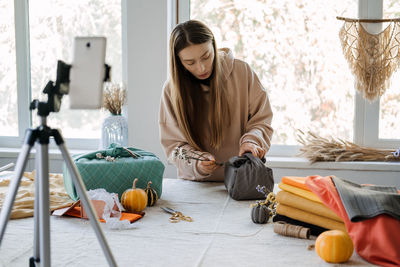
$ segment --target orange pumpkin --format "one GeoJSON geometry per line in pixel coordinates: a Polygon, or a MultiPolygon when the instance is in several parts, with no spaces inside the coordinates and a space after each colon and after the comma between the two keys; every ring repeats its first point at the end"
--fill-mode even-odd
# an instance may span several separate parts
{"type": "Polygon", "coordinates": [[[133,212],[140,212],[146,208],[147,204],[147,196],[146,192],[142,189],[138,188],[136,188],[136,184],[138,180],[136,177],[133,182],[133,185],[131,189],[128,189],[122,194],[121,201],[122,206],[128,211],[133,212]]]}
{"type": "Polygon", "coordinates": [[[318,255],[327,262],[332,263],[338,263],[345,262],[349,260],[353,253],[353,244],[351,239],[348,234],[340,230],[330,230],[324,232],[317,237],[315,245],[315,248],[318,255]]]}

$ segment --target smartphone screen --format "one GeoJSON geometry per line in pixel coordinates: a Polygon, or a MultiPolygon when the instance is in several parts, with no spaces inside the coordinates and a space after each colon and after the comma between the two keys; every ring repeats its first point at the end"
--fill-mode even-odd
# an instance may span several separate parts
{"type": "Polygon", "coordinates": [[[74,40],[72,65],[70,73],[69,95],[70,99],[70,109],[98,109],[102,107],[103,103],[103,87],[105,75],[105,61],[106,39],[105,37],[75,37],[74,40]]]}

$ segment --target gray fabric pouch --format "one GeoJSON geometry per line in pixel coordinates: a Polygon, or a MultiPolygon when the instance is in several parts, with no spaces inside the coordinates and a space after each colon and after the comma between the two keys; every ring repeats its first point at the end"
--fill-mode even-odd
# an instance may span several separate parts
{"type": "Polygon", "coordinates": [[[265,186],[267,194],[273,191],[274,183],[273,174],[272,170],[265,165],[265,159],[262,160],[254,156],[250,153],[246,153],[242,156],[235,156],[225,163],[224,182],[226,188],[231,198],[237,200],[246,200],[265,199],[266,196],[262,193],[257,191],[256,187],[259,185],[261,186],[265,186]]]}

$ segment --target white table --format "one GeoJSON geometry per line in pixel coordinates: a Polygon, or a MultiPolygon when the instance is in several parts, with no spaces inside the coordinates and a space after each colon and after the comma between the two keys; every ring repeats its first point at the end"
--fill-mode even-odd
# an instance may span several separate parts
{"type": "MultiPolygon", "coordinates": [[[[146,209],[146,215],[140,220],[134,223],[137,228],[126,230],[109,230],[102,224],[108,242],[119,266],[265,266],[332,266],[319,258],[315,251],[306,248],[315,241],[281,236],[273,232],[272,223],[260,225],[251,222],[249,205],[255,201],[236,201],[229,198],[223,184],[219,183],[203,183],[174,179],[164,179],[162,197],[155,206],[146,209]],[[169,223],[169,216],[160,209],[161,205],[174,208],[193,218],[194,222],[169,223]]],[[[89,221],[76,218],[51,216],[51,248],[52,266],[108,266],[89,221]]],[[[9,221],[0,250],[0,266],[8,267],[17,266],[28,266],[28,261],[33,253],[33,218],[9,221]]],[[[350,261],[342,265],[357,266],[367,266],[371,265],[354,253],[350,261]]]]}

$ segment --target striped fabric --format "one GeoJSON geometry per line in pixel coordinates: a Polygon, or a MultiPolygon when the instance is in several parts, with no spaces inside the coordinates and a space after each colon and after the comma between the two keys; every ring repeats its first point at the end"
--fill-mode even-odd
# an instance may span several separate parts
{"type": "Polygon", "coordinates": [[[333,176],[332,178],[348,216],[352,222],[357,222],[371,218],[384,213],[390,215],[400,221],[400,195],[395,187],[368,185],[361,185],[333,176]]]}

